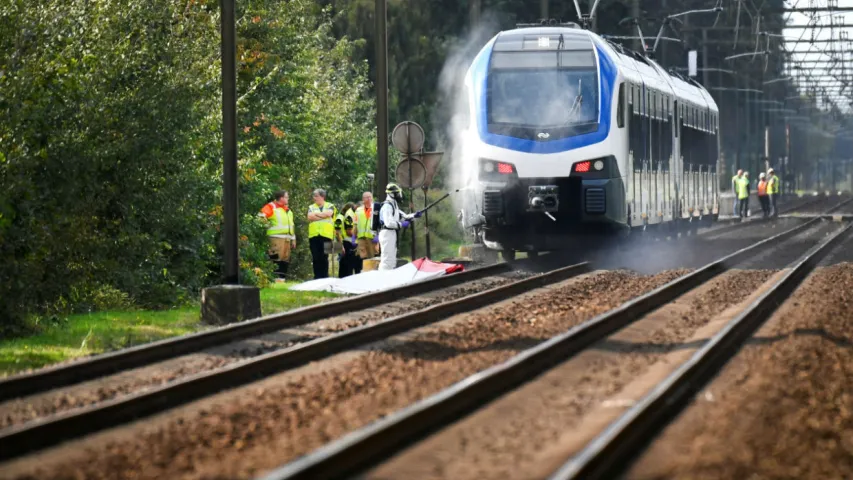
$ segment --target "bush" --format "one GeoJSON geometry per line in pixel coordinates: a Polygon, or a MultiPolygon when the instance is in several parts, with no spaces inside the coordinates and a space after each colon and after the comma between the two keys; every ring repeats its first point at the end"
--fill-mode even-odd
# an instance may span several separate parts
{"type": "MultiPolygon", "coordinates": [[[[463,243],[464,238],[462,229],[457,219],[457,213],[454,209],[452,198],[447,198],[429,210],[429,228],[432,259],[437,261],[449,257],[453,257],[457,255],[458,246],[463,243]]],[[[426,236],[426,223],[423,217],[415,222],[417,258],[426,256],[425,240],[426,236]]],[[[411,231],[407,231],[402,236],[399,243],[398,256],[411,256],[411,231]]],[[[424,208],[424,201],[423,190],[414,193],[414,211],[424,208]]],[[[446,192],[439,190],[432,189],[427,192],[428,204],[439,199],[446,192]]],[[[408,199],[403,210],[408,211],[408,199]]]]}
{"type": "MultiPolygon", "coordinates": [[[[220,277],[221,171],[218,1],[139,0],[0,0],[0,329],[21,324],[28,314],[49,315],[133,305],[158,309],[187,302],[220,277]]],[[[291,189],[299,230],[304,232],[308,193],[314,186],[328,187],[333,195],[349,194],[351,179],[363,173],[371,159],[370,102],[365,100],[365,66],[351,64],[351,43],[331,38],[328,17],[309,0],[278,1],[251,0],[238,4],[238,85],[240,133],[242,281],[262,285],[269,280],[265,227],[256,214],[276,189],[291,189]]],[[[298,259],[308,244],[301,240],[298,259]]]]}

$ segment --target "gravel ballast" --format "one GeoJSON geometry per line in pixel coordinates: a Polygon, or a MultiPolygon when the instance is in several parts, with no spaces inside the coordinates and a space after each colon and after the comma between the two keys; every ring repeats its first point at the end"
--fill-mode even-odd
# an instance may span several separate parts
{"type": "Polygon", "coordinates": [[[365,310],[331,318],[214,348],[65,388],[0,403],[0,429],[24,423],[51,415],[93,405],[151,388],[155,388],[198,373],[213,370],[270,352],[286,348],[326,335],[359,326],[374,323],[391,317],[408,313],[505,285],[511,282],[532,276],[529,272],[518,271],[484,278],[365,310]]]}
{"type": "Polygon", "coordinates": [[[680,276],[686,271],[671,271],[648,277],[622,271],[590,274],[513,298],[493,306],[396,337],[355,352],[349,352],[176,410],[151,419],[15,462],[9,470],[18,478],[249,478],[308,452],[355,429],[421,399],[611,308],[680,276]]]}
{"type": "Polygon", "coordinates": [[[849,479],[853,468],[853,296],[853,264],[844,263],[818,269],[768,321],[678,420],[669,426],[629,474],[632,479],[717,479],[721,478],[790,479],[849,479]]]}
{"type": "MultiPolygon", "coordinates": [[[[624,393],[624,388],[647,371],[652,365],[665,360],[667,352],[681,348],[696,331],[725,309],[742,301],[772,276],[773,272],[752,270],[728,272],[641,319],[630,326],[475,413],[414,446],[369,473],[366,477],[373,480],[402,478],[423,480],[454,479],[524,479],[545,478],[597,432],[604,419],[589,428],[582,421],[601,404],[631,398],[642,392],[624,393]]],[[[674,369],[678,364],[671,364],[666,369],[674,369]]],[[[614,407],[612,417],[619,412],[614,407]]]]}

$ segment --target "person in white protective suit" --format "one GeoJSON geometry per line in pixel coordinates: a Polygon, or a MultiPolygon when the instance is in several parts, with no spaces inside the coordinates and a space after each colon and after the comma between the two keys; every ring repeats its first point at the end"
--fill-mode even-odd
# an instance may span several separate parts
{"type": "Polygon", "coordinates": [[[420,217],[420,212],[413,214],[406,214],[400,210],[399,206],[403,200],[403,193],[399,186],[393,183],[389,183],[386,189],[387,197],[381,208],[379,213],[382,226],[379,233],[379,241],[381,252],[381,256],[379,270],[392,270],[396,268],[397,248],[397,237],[400,230],[408,227],[413,219],[420,217]]]}

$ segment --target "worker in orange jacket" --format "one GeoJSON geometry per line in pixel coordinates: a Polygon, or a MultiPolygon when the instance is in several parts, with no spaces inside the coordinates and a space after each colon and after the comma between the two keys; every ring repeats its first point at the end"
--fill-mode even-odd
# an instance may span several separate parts
{"type": "Polygon", "coordinates": [[[770,200],[767,189],[768,188],[768,184],[765,173],[761,172],[759,177],[759,181],[757,187],[757,192],[759,200],[763,213],[763,217],[766,218],[770,216],[770,200]]]}
{"type": "Polygon", "coordinates": [[[268,255],[276,265],[276,277],[283,280],[288,270],[292,250],[296,248],[295,227],[293,213],[288,207],[289,196],[286,191],[282,190],[275,193],[273,201],[265,205],[261,210],[260,215],[268,220],[267,234],[270,244],[268,255]]]}

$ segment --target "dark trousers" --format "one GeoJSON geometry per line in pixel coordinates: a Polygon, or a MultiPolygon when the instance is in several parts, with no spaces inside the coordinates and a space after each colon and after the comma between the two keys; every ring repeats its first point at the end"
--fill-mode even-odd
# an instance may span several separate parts
{"type": "Polygon", "coordinates": [[[326,242],[330,242],[330,240],[320,236],[316,236],[309,239],[309,244],[312,257],[313,269],[315,279],[325,278],[329,278],[329,262],[325,247],[326,242]]]}
{"type": "Polygon", "coordinates": [[[353,270],[355,274],[359,274],[362,272],[363,266],[363,259],[356,253],[356,254],[353,259],[353,270]]]}
{"type": "Polygon", "coordinates": [[[276,267],[275,274],[277,278],[285,278],[288,271],[289,262],[281,261],[275,261],[276,267]]]}
{"type": "Polygon", "coordinates": [[[355,273],[360,273],[361,269],[359,264],[358,272],[356,269],[357,260],[361,261],[356,252],[356,245],[350,242],[343,241],[344,253],[339,256],[340,261],[339,272],[339,278],[344,278],[355,273]]]}
{"type": "Polygon", "coordinates": [[[758,196],[760,202],[763,214],[765,218],[769,216],[770,214],[770,199],[768,195],[758,196]]]}
{"type": "Polygon", "coordinates": [[[749,198],[747,197],[748,198],[738,200],[739,206],[739,216],[743,218],[747,217],[748,212],[749,198]]]}
{"type": "Polygon", "coordinates": [[[778,195],[776,194],[770,194],[769,196],[768,194],[771,212],[771,216],[776,217],[778,217],[778,213],[777,202],[778,195]]]}

